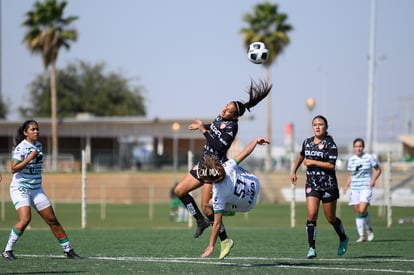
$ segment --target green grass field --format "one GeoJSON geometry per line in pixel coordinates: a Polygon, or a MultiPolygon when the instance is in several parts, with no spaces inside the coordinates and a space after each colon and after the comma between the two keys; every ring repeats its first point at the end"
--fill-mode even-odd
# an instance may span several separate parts
{"type": "MultiPolygon", "coordinates": [[[[153,210],[153,219],[148,218],[150,211],[147,205],[107,205],[104,216],[100,205],[88,205],[88,228],[84,230],[80,229],[81,219],[80,204],[56,204],[55,208],[57,215],[67,232],[76,251],[86,258],[79,260],[69,260],[63,258],[61,249],[43,221],[34,213],[30,230],[26,231],[15,247],[16,261],[0,261],[0,274],[162,274],[301,274],[305,273],[322,274],[371,274],[414,273],[414,224],[410,223],[398,224],[398,219],[414,215],[413,208],[393,207],[393,225],[387,229],[385,217],[378,216],[378,207],[369,208],[376,237],[373,242],[355,243],[357,237],[352,209],[346,205],[341,205],[339,212],[350,240],[348,251],[342,258],[336,255],[338,240],[334,231],[326,222],[322,212],[318,222],[317,245],[318,258],[306,260],[307,244],[305,232],[305,208],[303,204],[297,205],[297,222],[295,228],[290,228],[290,205],[280,205],[260,204],[247,215],[239,213],[234,217],[226,217],[225,222],[229,236],[234,240],[235,244],[229,256],[222,260],[217,260],[220,244],[210,258],[203,260],[200,256],[208,242],[209,228],[198,240],[192,237],[194,228],[188,228],[187,224],[170,221],[168,205],[156,205],[153,210]]],[[[9,202],[5,210],[5,219],[0,222],[0,248],[4,247],[10,228],[16,222],[16,214],[9,202]]]]}

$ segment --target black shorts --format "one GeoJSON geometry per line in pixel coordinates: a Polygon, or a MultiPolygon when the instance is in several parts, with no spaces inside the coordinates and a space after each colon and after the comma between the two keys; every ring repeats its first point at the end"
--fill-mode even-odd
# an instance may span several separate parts
{"type": "Polygon", "coordinates": [[[198,167],[198,162],[189,172],[192,176],[200,182],[204,184],[212,184],[212,182],[209,182],[203,181],[199,178],[197,173],[198,167]]]}
{"type": "Polygon", "coordinates": [[[321,203],[327,203],[335,201],[339,199],[339,189],[337,188],[329,190],[323,191],[315,190],[310,187],[306,186],[308,187],[305,187],[305,191],[306,197],[310,197],[309,196],[318,198],[319,199],[323,202],[321,203]]]}

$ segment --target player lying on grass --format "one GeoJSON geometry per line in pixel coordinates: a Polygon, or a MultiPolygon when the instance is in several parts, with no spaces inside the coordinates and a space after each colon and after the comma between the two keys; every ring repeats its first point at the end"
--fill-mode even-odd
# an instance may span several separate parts
{"type": "MultiPolygon", "coordinates": [[[[258,178],[254,175],[240,166],[239,165],[255,148],[257,144],[261,145],[265,144],[269,144],[269,140],[262,138],[255,138],[235,157],[227,161],[222,164],[211,155],[207,155],[202,163],[199,167],[197,172],[200,178],[204,181],[213,182],[213,192],[210,204],[214,213],[214,221],[208,246],[200,257],[208,257],[212,253],[220,231],[224,229],[223,220],[223,216],[230,212],[248,212],[255,206],[259,191],[260,186],[258,178]]],[[[222,259],[228,255],[234,243],[230,238],[221,241],[221,250],[219,259],[222,259]]]]}

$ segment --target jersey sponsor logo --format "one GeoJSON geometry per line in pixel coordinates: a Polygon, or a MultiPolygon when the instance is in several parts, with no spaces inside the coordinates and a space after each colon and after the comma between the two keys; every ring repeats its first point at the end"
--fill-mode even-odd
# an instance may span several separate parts
{"type": "Polygon", "coordinates": [[[217,170],[219,169],[211,168],[200,168],[198,169],[197,170],[197,176],[198,178],[203,177],[215,177],[219,175],[221,173],[217,170]]]}
{"type": "MultiPolygon", "coordinates": [[[[220,138],[221,136],[221,131],[217,129],[215,125],[213,123],[210,127],[210,130],[216,135],[220,138]]],[[[223,125],[222,123],[221,125],[223,125]]]]}
{"type": "Polygon", "coordinates": [[[305,156],[312,157],[320,157],[322,158],[323,156],[323,152],[318,151],[306,150],[305,151],[305,156]]]}

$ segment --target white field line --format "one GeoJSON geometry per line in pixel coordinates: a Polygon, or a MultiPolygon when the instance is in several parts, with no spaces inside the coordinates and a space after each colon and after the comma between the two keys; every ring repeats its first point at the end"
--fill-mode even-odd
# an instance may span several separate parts
{"type": "MultiPolygon", "coordinates": [[[[318,270],[316,269],[327,270],[353,271],[368,272],[401,273],[410,274],[414,274],[414,271],[393,269],[360,268],[348,268],[344,269],[344,267],[326,267],[322,266],[318,263],[318,266],[303,265],[303,261],[309,261],[309,263],[315,262],[329,262],[327,261],[344,262],[359,263],[376,261],[387,262],[409,262],[414,263],[414,259],[375,258],[365,259],[349,259],[345,258],[335,259],[320,259],[322,258],[307,260],[308,259],[290,258],[242,257],[228,257],[224,260],[212,259],[213,258],[206,259],[186,257],[165,258],[163,257],[120,257],[98,256],[93,256],[91,257],[85,257],[85,259],[94,260],[120,261],[141,262],[174,263],[183,263],[213,265],[222,265],[246,267],[252,267],[259,266],[261,263],[246,263],[245,260],[256,261],[274,261],[274,268],[280,268],[318,270]],[[278,264],[277,261],[291,261],[293,264],[278,264]],[[294,263],[298,261],[301,263],[294,263]]],[[[38,257],[63,258],[62,254],[58,256],[54,255],[35,255],[21,254],[15,256],[22,257],[38,257]]]]}

